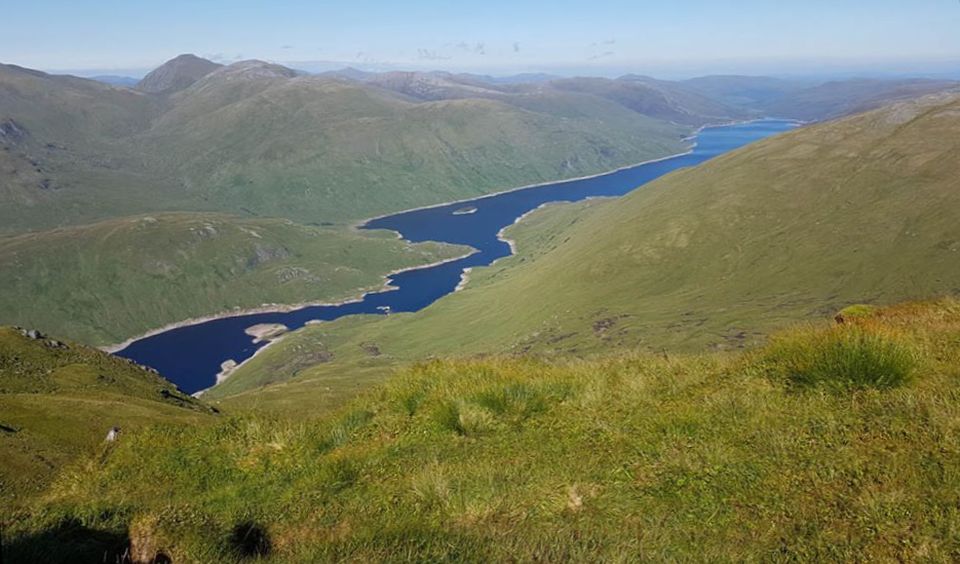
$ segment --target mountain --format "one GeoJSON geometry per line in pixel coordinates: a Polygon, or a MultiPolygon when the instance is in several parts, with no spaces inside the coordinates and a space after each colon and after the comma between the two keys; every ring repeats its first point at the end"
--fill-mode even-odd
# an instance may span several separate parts
{"type": "Polygon", "coordinates": [[[177,390],[174,386],[156,374],[123,360],[73,342],[63,342],[34,331],[0,326],[0,458],[0,499],[7,510],[46,487],[54,474],[78,456],[102,451],[105,437],[112,427],[119,426],[122,433],[131,433],[140,428],[163,422],[197,425],[212,422],[214,410],[177,390]]]}
{"type": "Polygon", "coordinates": [[[191,54],[183,54],[165,63],[148,74],[136,84],[136,88],[141,91],[156,94],[168,94],[185,89],[194,83],[222,66],[218,64],[191,54]]]}
{"type": "Polygon", "coordinates": [[[728,75],[715,75],[691,79],[682,82],[683,86],[709,97],[732,105],[755,109],[761,111],[771,104],[805,88],[816,86],[808,81],[777,79],[779,78],[728,75]]]}
{"type": "Polygon", "coordinates": [[[367,71],[363,71],[352,67],[347,67],[337,70],[326,71],[318,74],[318,75],[357,81],[362,81],[375,74],[367,71]]]}
{"type": "Polygon", "coordinates": [[[237,372],[213,396],[234,394],[259,386],[266,374],[274,382],[297,375],[302,381],[323,382],[352,365],[370,368],[445,354],[508,353],[587,354],[610,349],[680,350],[731,349],[757,345],[773,330],[792,321],[821,317],[852,303],[885,303],[960,292],[959,228],[955,219],[960,208],[960,163],[953,157],[960,149],[960,96],[941,95],[898,104],[851,118],[810,126],[765,140],[692,169],[678,171],[615,201],[552,206],[532,215],[506,233],[518,243],[519,255],[472,272],[469,286],[418,313],[379,320],[344,320],[299,331],[237,372]],[[335,360],[308,368],[296,362],[300,351],[320,346],[335,360]],[[363,343],[374,343],[380,354],[376,359],[363,355],[363,343]]]}
{"type": "MultiPolygon", "coordinates": [[[[82,79],[57,77],[9,66],[0,67],[0,112],[30,134],[31,143],[7,147],[7,152],[36,167],[16,166],[17,174],[0,179],[0,193],[9,193],[0,211],[3,228],[10,232],[82,223],[131,214],[192,210],[280,216],[304,222],[356,220],[382,213],[474,196],[519,185],[593,173],[684,150],[689,129],[666,123],[596,97],[573,95],[532,96],[522,105],[482,96],[424,101],[373,85],[317,76],[302,76],[290,69],[254,60],[217,68],[181,90],[165,95],[147,95],[82,79]]],[[[494,89],[469,86],[472,91],[494,89]]]]}
{"type": "MultiPolygon", "coordinates": [[[[0,120],[12,122],[28,134],[28,143],[2,140],[8,174],[0,179],[0,230],[15,232],[84,223],[126,215],[167,211],[216,211],[285,217],[302,222],[355,220],[418,206],[471,197],[516,186],[595,173],[685,150],[681,139],[702,125],[754,117],[766,113],[806,119],[822,119],[901,97],[949,87],[953,83],[930,81],[843,82],[810,88],[743,106],[715,99],[686,84],[633,76],[613,80],[582,78],[520,84],[484,81],[483,77],[445,73],[386,73],[368,76],[362,81],[302,75],[294,70],[261,61],[244,61],[223,67],[185,54],[154,70],[135,91],[67,76],[54,76],[9,65],[0,66],[0,120]]],[[[766,83],[770,80],[733,77],[726,82],[766,83]]]]}
{"type": "Polygon", "coordinates": [[[749,113],[737,108],[723,104],[694,92],[687,91],[670,82],[653,80],[644,77],[628,76],[615,80],[596,78],[581,78],[554,80],[549,83],[552,87],[562,91],[593,94],[615,102],[636,112],[673,122],[697,126],[752,117],[749,113]]]}
{"type": "Polygon", "coordinates": [[[545,76],[531,77],[531,81],[503,80],[477,75],[434,72],[392,72],[367,76],[364,82],[420,100],[429,101],[474,98],[492,99],[533,111],[543,111],[553,107],[585,102],[592,98],[599,98],[616,104],[632,112],[653,118],[691,126],[696,126],[751,117],[747,112],[716,102],[695,92],[682,89],[674,83],[650,79],[640,80],[631,76],[616,80],[600,78],[561,78],[545,76]]]}

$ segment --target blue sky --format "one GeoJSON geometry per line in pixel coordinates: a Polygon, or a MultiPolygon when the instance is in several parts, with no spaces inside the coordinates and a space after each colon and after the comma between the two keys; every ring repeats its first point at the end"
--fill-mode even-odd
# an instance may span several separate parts
{"type": "Polygon", "coordinates": [[[345,2],[260,0],[0,0],[0,10],[6,23],[0,38],[0,61],[49,70],[110,69],[132,72],[150,68],[180,53],[190,52],[224,62],[252,58],[304,65],[347,64],[369,68],[429,68],[500,73],[542,71],[608,74],[629,71],[662,75],[712,72],[801,73],[822,70],[864,69],[903,72],[960,67],[960,0],[798,0],[793,2],[748,0],[629,1],[625,0],[504,0],[446,1],[354,0],[345,2]]]}

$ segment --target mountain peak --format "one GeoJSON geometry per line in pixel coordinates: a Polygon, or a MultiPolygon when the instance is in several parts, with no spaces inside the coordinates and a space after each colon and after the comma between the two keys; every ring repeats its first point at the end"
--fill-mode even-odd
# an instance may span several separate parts
{"type": "Polygon", "coordinates": [[[185,89],[208,74],[223,66],[192,54],[182,54],[168,61],[150,73],[137,84],[136,88],[145,92],[163,94],[168,94],[185,89]]]}

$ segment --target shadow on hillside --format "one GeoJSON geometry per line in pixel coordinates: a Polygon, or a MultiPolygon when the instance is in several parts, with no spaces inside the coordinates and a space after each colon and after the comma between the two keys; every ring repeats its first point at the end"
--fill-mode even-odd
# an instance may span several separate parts
{"type": "Polygon", "coordinates": [[[231,532],[229,540],[229,544],[233,550],[240,559],[258,558],[269,555],[272,547],[271,542],[264,527],[262,525],[252,522],[245,522],[236,525],[231,532]]]}
{"type": "MultiPolygon", "coordinates": [[[[31,536],[14,539],[3,539],[0,560],[3,564],[12,564],[37,562],[54,563],[67,563],[90,562],[113,564],[129,563],[129,539],[126,534],[88,528],[73,519],[63,522],[56,527],[31,536]]],[[[170,560],[157,560],[158,564],[170,560]]]]}

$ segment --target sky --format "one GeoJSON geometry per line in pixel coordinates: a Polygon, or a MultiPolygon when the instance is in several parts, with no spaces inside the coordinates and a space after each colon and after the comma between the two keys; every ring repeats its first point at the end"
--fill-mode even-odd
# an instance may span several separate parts
{"type": "Polygon", "coordinates": [[[610,75],[633,71],[657,76],[720,73],[770,74],[863,73],[960,73],[960,1],[956,0],[688,0],[684,1],[602,0],[348,0],[343,2],[291,0],[0,0],[0,11],[6,23],[0,36],[0,61],[48,71],[109,72],[138,75],[181,53],[192,53],[224,63],[255,58],[315,71],[349,65],[374,71],[395,68],[430,69],[507,74],[526,72],[610,75]]]}

